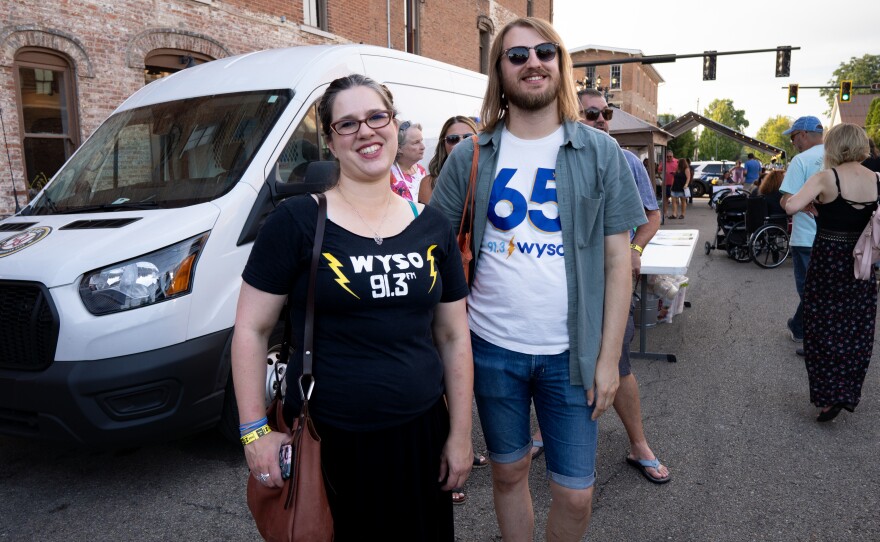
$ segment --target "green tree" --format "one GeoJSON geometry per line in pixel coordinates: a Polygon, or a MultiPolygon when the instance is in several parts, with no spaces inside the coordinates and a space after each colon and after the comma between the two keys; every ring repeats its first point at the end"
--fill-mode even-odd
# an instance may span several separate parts
{"type": "MultiPolygon", "coordinates": [[[[841,62],[840,66],[834,71],[827,84],[835,88],[820,89],[820,94],[826,98],[829,108],[825,115],[829,115],[839,92],[839,84],[841,80],[852,80],[854,85],[869,85],[875,82],[880,82],[880,55],[865,54],[862,58],[851,57],[848,62],[841,62]]],[[[871,89],[857,89],[853,88],[852,94],[865,94],[870,93],[871,89]]]]}
{"type": "MultiPolygon", "coordinates": [[[[684,157],[693,158],[697,143],[694,130],[690,130],[669,141],[668,148],[673,151],[674,156],[679,157],[684,157]]],[[[673,121],[677,116],[670,114],[662,114],[658,116],[658,125],[661,127],[673,121]]]]}
{"type": "Polygon", "coordinates": [[[866,130],[870,138],[878,145],[880,145],[880,97],[878,97],[873,99],[869,107],[868,113],[866,118],[865,125],[866,130]]]}
{"type": "MultiPolygon", "coordinates": [[[[717,160],[735,160],[740,158],[743,153],[742,145],[729,138],[709,129],[703,129],[699,139],[698,148],[700,160],[712,159],[717,160]]],[[[708,118],[737,131],[742,131],[749,126],[749,121],[745,119],[745,112],[734,107],[732,99],[716,99],[704,110],[703,115],[708,118]]]]}
{"type": "MultiPolygon", "coordinates": [[[[791,127],[792,119],[784,116],[778,116],[768,119],[758,131],[756,135],[756,139],[785,150],[786,156],[786,161],[790,161],[792,157],[796,154],[796,150],[792,144],[788,135],[782,133],[791,127]]],[[[768,154],[755,152],[756,156],[762,163],[768,163],[773,156],[768,154]]]]}

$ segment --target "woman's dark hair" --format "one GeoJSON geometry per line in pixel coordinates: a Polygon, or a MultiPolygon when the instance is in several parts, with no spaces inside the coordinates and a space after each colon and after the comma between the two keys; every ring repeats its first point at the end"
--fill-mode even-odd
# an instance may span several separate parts
{"type": "Polygon", "coordinates": [[[677,172],[680,173],[685,173],[689,168],[688,161],[684,158],[678,160],[677,167],[677,172]]]}
{"type": "Polygon", "coordinates": [[[389,90],[383,85],[381,85],[371,78],[358,74],[351,74],[351,75],[339,78],[335,80],[330,84],[322,97],[318,107],[318,114],[324,135],[329,139],[332,135],[332,131],[330,126],[333,121],[332,115],[333,105],[338,94],[343,91],[362,86],[374,90],[383,102],[385,108],[391,111],[396,118],[397,113],[393,104],[393,98],[389,90]]]}
{"type": "Polygon", "coordinates": [[[470,117],[457,115],[450,118],[446,121],[442,127],[435,153],[429,164],[428,172],[431,177],[432,188],[436,184],[436,180],[448,156],[446,151],[445,142],[445,138],[449,130],[454,124],[459,123],[468,125],[476,135],[478,130],[474,121],[470,117]]]}

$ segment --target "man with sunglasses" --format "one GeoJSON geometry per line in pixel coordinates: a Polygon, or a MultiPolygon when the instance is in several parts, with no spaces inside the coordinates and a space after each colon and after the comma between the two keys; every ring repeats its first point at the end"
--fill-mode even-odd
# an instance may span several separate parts
{"type": "MultiPolygon", "coordinates": [[[[624,426],[630,441],[630,453],[626,458],[627,463],[639,470],[645,478],[654,483],[661,484],[670,481],[668,469],[660,463],[647,443],[642,420],[638,383],[631,369],[629,357],[630,344],[633,338],[635,330],[633,317],[635,304],[631,304],[619,364],[620,383],[613,405],[624,426]]],[[[638,278],[640,273],[642,251],[660,227],[661,217],[652,186],[644,166],[633,152],[622,149],[636,182],[637,187],[648,222],[636,228],[631,240],[631,258],[634,278],[638,278]]],[[[610,132],[609,122],[615,109],[609,107],[601,91],[586,88],[578,93],[581,109],[581,122],[606,133],[610,132]]]]}
{"type": "MultiPolygon", "coordinates": [[[[792,144],[800,152],[791,161],[779,190],[784,194],[781,200],[783,207],[790,196],[799,191],[809,177],[823,169],[824,154],[823,135],[823,128],[818,118],[811,116],[804,116],[795,120],[791,127],[782,134],[790,136],[792,144]]],[[[792,231],[790,243],[794,264],[794,276],[799,300],[794,316],[787,321],[787,327],[791,340],[797,343],[803,343],[803,301],[804,283],[816,230],[815,216],[816,211],[812,204],[804,211],[796,213],[792,220],[792,231]]],[[[796,348],[797,355],[803,355],[803,348],[796,348]]]]}
{"type": "Polygon", "coordinates": [[[507,24],[498,34],[489,54],[492,65],[482,111],[483,133],[456,145],[441,171],[431,204],[440,207],[455,225],[459,224],[466,199],[475,144],[479,147],[473,226],[474,279],[468,302],[475,372],[475,394],[492,469],[495,510],[504,542],[533,540],[534,517],[528,479],[531,458],[530,405],[533,401],[542,433],[552,500],[547,518],[547,540],[580,541],[586,531],[591,513],[599,416],[613,404],[619,380],[617,367],[632,289],[629,230],[646,222],[629,166],[616,143],[606,135],[580,124],[570,58],[553,26],[538,18],[521,18],[507,24]]]}

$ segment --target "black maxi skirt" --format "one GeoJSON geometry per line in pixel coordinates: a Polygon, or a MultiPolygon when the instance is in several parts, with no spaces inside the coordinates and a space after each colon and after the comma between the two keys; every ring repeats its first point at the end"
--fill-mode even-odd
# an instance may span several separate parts
{"type": "Polygon", "coordinates": [[[438,482],[441,453],[449,432],[449,414],[442,397],[433,407],[415,419],[398,426],[377,431],[355,432],[342,430],[314,421],[322,442],[322,458],[326,488],[334,520],[335,542],[378,540],[389,542],[453,542],[454,528],[451,491],[441,491],[442,482],[438,482]]]}
{"type": "Polygon", "coordinates": [[[877,305],[877,284],[872,273],[871,280],[859,280],[854,277],[854,259],[852,253],[856,241],[830,240],[820,233],[815,240],[805,281],[804,298],[804,346],[806,367],[809,379],[810,400],[816,407],[826,407],[840,404],[853,407],[859,403],[863,384],[872,355],[877,305]]]}

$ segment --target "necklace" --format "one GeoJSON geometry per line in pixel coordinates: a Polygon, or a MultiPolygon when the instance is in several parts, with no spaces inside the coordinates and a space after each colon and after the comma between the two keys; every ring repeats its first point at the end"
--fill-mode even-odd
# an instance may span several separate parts
{"type": "Polygon", "coordinates": [[[388,211],[390,204],[392,193],[389,191],[388,197],[386,201],[385,211],[381,220],[381,221],[376,229],[372,228],[361,215],[357,209],[352,205],[345,195],[340,186],[335,187],[343,199],[356,214],[362,222],[367,228],[369,230],[373,232],[373,239],[377,245],[381,245],[383,242],[383,238],[379,235],[378,230],[381,230],[387,217],[388,211]]]}

